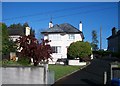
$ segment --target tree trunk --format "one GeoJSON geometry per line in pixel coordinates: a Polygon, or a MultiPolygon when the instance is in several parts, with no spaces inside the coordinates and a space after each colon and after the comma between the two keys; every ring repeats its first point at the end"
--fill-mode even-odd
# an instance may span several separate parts
{"type": "Polygon", "coordinates": [[[34,66],[38,66],[38,62],[36,62],[38,61],[34,62],[34,66]]]}

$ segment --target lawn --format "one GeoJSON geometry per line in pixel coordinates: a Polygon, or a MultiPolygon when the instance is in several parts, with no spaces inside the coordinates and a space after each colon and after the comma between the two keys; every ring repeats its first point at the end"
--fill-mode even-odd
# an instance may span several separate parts
{"type": "Polygon", "coordinates": [[[75,71],[80,69],[80,66],[71,66],[57,65],[49,65],[49,70],[51,70],[55,72],[55,80],[57,80],[62,77],[75,71]]]}

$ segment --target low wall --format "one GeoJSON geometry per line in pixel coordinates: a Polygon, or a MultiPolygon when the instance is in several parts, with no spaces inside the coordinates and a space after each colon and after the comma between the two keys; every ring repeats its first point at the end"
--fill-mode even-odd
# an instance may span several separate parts
{"type": "Polygon", "coordinates": [[[2,68],[0,64],[0,86],[2,86],[2,68]]]}
{"type": "Polygon", "coordinates": [[[50,75],[52,74],[46,71],[45,72],[45,68],[41,66],[42,67],[2,67],[2,84],[53,84],[54,82],[54,77],[53,74],[54,76],[53,72],[52,75],[50,75]],[[48,80],[52,80],[53,81],[48,81],[48,80]],[[50,76],[52,77],[49,77],[50,76]]]}
{"type": "Polygon", "coordinates": [[[81,66],[86,65],[86,62],[79,62],[79,60],[68,60],[68,65],[72,65],[81,66]]]}
{"type": "MultiPolygon", "coordinates": [[[[117,63],[111,63],[111,80],[114,78],[119,78],[120,80],[120,66],[119,68],[117,63]]],[[[120,63],[119,62],[119,64],[120,64],[120,63]]]]}
{"type": "Polygon", "coordinates": [[[120,79],[120,68],[112,68],[112,74],[113,72],[112,76],[113,78],[117,78],[120,79]]]}
{"type": "Polygon", "coordinates": [[[54,71],[51,71],[51,70],[47,72],[47,84],[54,84],[55,79],[54,76],[55,78],[54,74],[55,75],[54,71]]]}

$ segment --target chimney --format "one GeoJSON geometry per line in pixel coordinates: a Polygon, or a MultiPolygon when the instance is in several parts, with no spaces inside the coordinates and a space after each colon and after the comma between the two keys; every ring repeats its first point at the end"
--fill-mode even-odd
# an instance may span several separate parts
{"type": "Polygon", "coordinates": [[[115,36],[117,33],[117,31],[115,27],[113,27],[112,30],[112,36],[115,36]]]}
{"type": "Polygon", "coordinates": [[[27,36],[30,35],[30,28],[28,27],[26,27],[25,35],[27,36]]]}
{"type": "Polygon", "coordinates": [[[79,29],[82,33],[82,22],[80,20],[79,29]]]}
{"type": "Polygon", "coordinates": [[[52,21],[50,21],[49,24],[49,28],[52,28],[53,26],[52,21]]]}

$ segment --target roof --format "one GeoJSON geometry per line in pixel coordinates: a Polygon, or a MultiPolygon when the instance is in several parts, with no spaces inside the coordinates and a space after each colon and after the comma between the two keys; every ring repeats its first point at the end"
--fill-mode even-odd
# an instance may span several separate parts
{"type": "Polygon", "coordinates": [[[10,36],[13,35],[21,35],[19,36],[25,35],[25,32],[23,28],[18,28],[14,29],[12,28],[8,28],[8,33],[10,36]]]}
{"type": "Polygon", "coordinates": [[[48,29],[40,33],[43,33],[41,34],[50,33],[83,33],[80,31],[75,27],[67,23],[64,23],[59,25],[57,24],[52,27],[53,28],[48,28],[48,29]]]}
{"type": "Polygon", "coordinates": [[[107,40],[120,36],[120,29],[119,32],[118,30],[116,35],[112,35],[107,38],[107,40]]]}

